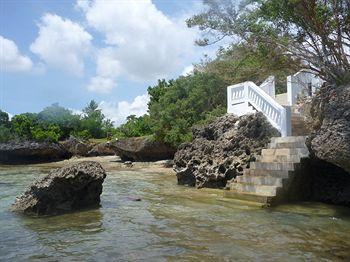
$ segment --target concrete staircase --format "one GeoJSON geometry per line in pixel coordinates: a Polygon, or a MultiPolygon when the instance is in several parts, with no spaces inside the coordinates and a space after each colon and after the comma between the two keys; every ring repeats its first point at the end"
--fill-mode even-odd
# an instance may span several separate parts
{"type": "Polygon", "coordinates": [[[300,166],[301,159],[309,157],[309,152],[305,144],[305,136],[293,136],[291,137],[273,137],[267,148],[262,150],[261,156],[258,157],[256,162],[250,162],[250,168],[245,170],[243,175],[236,177],[235,181],[229,185],[229,190],[225,190],[225,197],[233,198],[237,200],[246,201],[257,203],[262,206],[269,206],[286,200],[288,193],[295,178],[296,171],[300,166]]]}

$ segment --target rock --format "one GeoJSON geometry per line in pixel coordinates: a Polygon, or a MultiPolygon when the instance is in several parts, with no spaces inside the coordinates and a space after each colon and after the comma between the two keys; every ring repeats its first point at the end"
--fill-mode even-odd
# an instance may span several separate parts
{"type": "Polygon", "coordinates": [[[329,86],[323,86],[316,96],[312,99],[309,119],[312,123],[313,131],[308,141],[309,148],[315,157],[338,166],[350,173],[350,85],[348,86],[336,87],[327,85],[329,86]]]}
{"type": "Polygon", "coordinates": [[[133,165],[132,161],[125,161],[124,164],[125,166],[130,168],[134,166],[133,165]]]}
{"type": "Polygon", "coordinates": [[[106,176],[106,172],[98,162],[86,161],[85,162],[77,163],[58,169],[54,169],[45,177],[31,185],[24,194],[17,198],[11,209],[12,211],[22,213],[29,215],[35,215],[39,216],[46,215],[54,215],[72,211],[88,207],[95,207],[99,205],[100,201],[100,196],[102,192],[102,184],[106,176]]]}
{"type": "Polygon", "coordinates": [[[143,162],[170,159],[172,159],[174,155],[175,151],[174,149],[161,142],[155,141],[149,137],[135,137],[133,138],[127,138],[118,140],[111,143],[111,147],[118,156],[124,161],[139,161],[143,162]]]}
{"type": "Polygon", "coordinates": [[[110,142],[103,142],[105,143],[100,143],[94,146],[88,153],[89,156],[106,156],[115,155],[115,154],[114,150],[110,147],[110,142]]]}
{"type": "Polygon", "coordinates": [[[242,175],[244,169],[249,167],[249,162],[255,160],[255,155],[260,153],[262,148],[269,142],[271,137],[280,135],[277,130],[273,128],[262,113],[258,113],[239,117],[232,115],[228,115],[218,118],[210,124],[206,126],[193,128],[193,134],[194,140],[190,143],[186,143],[181,145],[175,155],[174,160],[174,168],[180,185],[196,186],[198,188],[208,187],[213,188],[224,188],[229,180],[233,179],[238,175],[242,175]]]}
{"type": "Polygon", "coordinates": [[[57,161],[65,159],[70,158],[71,155],[63,148],[59,144],[53,143],[42,142],[24,141],[11,141],[7,143],[0,143],[0,163],[5,164],[22,164],[37,163],[57,161]]]}
{"type": "Polygon", "coordinates": [[[60,142],[61,146],[66,150],[73,156],[77,156],[84,157],[89,156],[89,152],[92,148],[92,146],[90,144],[82,142],[82,141],[72,136],[70,136],[67,140],[60,142]]]}

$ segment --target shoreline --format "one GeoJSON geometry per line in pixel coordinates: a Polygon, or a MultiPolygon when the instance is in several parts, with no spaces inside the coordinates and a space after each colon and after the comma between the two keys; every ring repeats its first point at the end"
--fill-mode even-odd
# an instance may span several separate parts
{"type": "Polygon", "coordinates": [[[172,174],[176,175],[172,167],[166,167],[166,160],[157,161],[151,162],[132,162],[132,166],[128,167],[125,163],[121,161],[120,157],[116,156],[98,156],[96,157],[72,157],[72,158],[59,161],[42,163],[16,165],[0,164],[0,168],[3,167],[7,168],[16,167],[23,167],[28,166],[48,168],[52,169],[75,163],[86,161],[94,161],[100,163],[107,172],[112,171],[120,170],[121,171],[147,171],[163,173],[172,174]]]}

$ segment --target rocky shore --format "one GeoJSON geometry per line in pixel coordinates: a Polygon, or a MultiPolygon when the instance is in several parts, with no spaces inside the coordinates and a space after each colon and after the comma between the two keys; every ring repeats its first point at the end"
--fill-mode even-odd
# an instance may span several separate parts
{"type": "Polygon", "coordinates": [[[227,115],[219,118],[207,126],[193,128],[194,141],[181,145],[175,155],[174,162],[174,168],[180,185],[196,186],[198,188],[208,187],[213,188],[221,188],[225,187],[227,182],[242,174],[244,169],[249,167],[249,163],[255,160],[255,156],[259,154],[262,148],[269,142],[271,137],[280,135],[277,130],[273,128],[262,113],[258,113],[239,117],[232,115],[227,115]]]}

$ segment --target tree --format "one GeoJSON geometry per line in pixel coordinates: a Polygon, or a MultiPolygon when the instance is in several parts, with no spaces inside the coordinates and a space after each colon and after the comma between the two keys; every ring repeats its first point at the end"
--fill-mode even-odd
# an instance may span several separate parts
{"type": "Polygon", "coordinates": [[[275,45],[282,50],[284,54],[301,60],[304,67],[312,70],[326,81],[340,85],[350,81],[350,59],[349,55],[350,43],[350,2],[346,0],[335,0],[331,1],[317,0],[250,0],[242,1],[238,7],[233,0],[229,1],[205,0],[204,3],[208,6],[208,10],[189,19],[188,26],[198,26],[204,33],[204,38],[197,43],[206,45],[229,36],[237,42],[243,44],[250,43],[263,43],[267,45],[275,45]],[[214,41],[210,41],[210,37],[214,37],[214,41]]]}
{"type": "Polygon", "coordinates": [[[150,96],[149,110],[151,125],[156,139],[164,142],[175,147],[184,142],[192,140],[192,134],[191,130],[192,126],[206,120],[211,111],[219,115],[223,114],[226,109],[226,89],[227,83],[217,76],[210,74],[197,72],[193,75],[182,77],[168,82],[164,81],[159,81],[157,86],[149,87],[148,91],[150,96]]]}
{"type": "Polygon", "coordinates": [[[45,108],[38,114],[38,118],[40,122],[44,124],[44,123],[52,125],[55,125],[59,127],[61,136],[60,138],[63,139],[69,137],[69,135],[75,131],[80,129],[80,116],[78,115],[74,115],[71,110],[65,108],[58,105],[60,104],[56,103],[55,103],[50,106],[45,108]]]}
{"type": "Polygon", "coordinates": [[[149,115],[145,115],[138,117],[137,118],[135,115],[131,115],[127,117],[127,121],[119,127],[116,129],[115,136],[120,137],[118,138],[125,137],[139,137],[151,135],[153,134],[152,126],[150,117],[149,115]]]}
{"type": "Polygon", "coordinates": [[[0,126],[8,127],[10,126],[9,115],[5,112],[1,110],[0,111],[0,126]]]}

